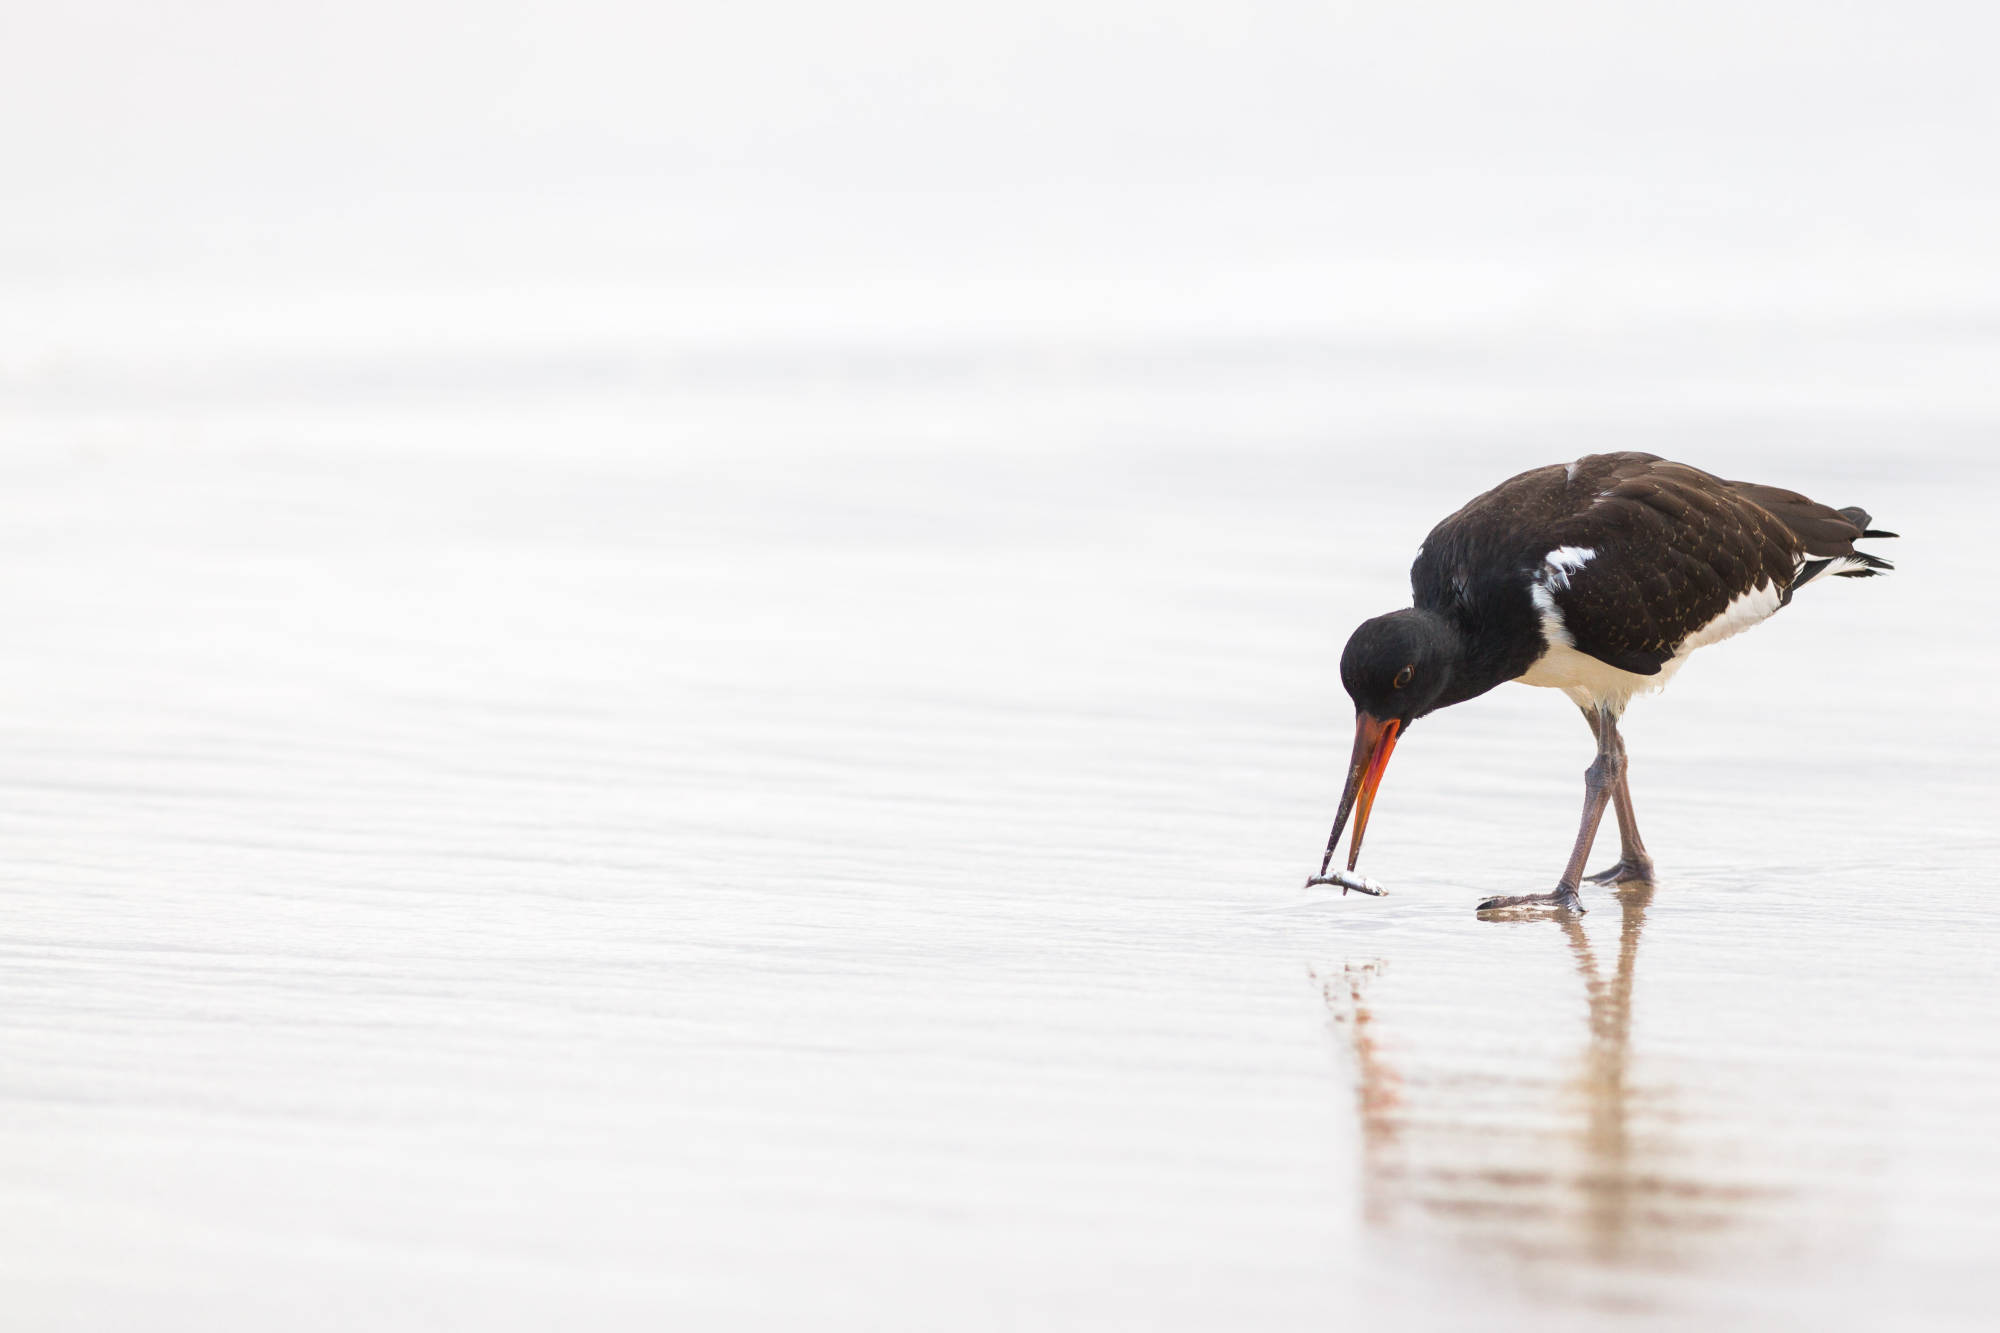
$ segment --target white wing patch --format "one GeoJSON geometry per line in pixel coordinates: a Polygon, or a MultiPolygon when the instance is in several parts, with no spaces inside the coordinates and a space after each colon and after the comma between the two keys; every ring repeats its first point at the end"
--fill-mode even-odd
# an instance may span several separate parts
{"type": "Polygon", "coordinates": [[[1543,567],[1537,578],[1537,585],[1545,590],[1560,591],[1569,589],[1571,575],[1583,568],[1586,563],[1598,554],[1594,548],[1564,546],[1552,550],[1545,556],[1543,567]]]}

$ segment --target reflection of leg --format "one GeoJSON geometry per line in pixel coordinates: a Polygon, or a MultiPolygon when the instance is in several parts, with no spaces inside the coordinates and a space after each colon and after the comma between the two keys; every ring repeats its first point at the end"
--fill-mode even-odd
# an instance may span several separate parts
{"type": "Polygon", "coordinates": [[[1597,757],[1585,772],[1586,795],[1576,843],[1556,889],[1551,893],[1489,898],[1475,910],[1484,911],[1502,908],[1546,905],[1584,912],[1578,893],[1584,866],[1602,817],[1623,774],[1623,753],[1615,725],[1615,716],[1607,711],[1589,713],[1600,742],[1597,757]]]}
{"type": "Polygon", "coordinates": [[[1590,939],[1580,921],[1568,913],[1558,918],[1567,938],[1591,1005],[1591,1025],[1594,1038],[1624,1046],[1629,1028],[1630,1006],[1639,940],[1655,887],[1646,881],[1620,885],[1614,894],[1621,911],[1615,975],[1608,979],[1601,974],[1590,939]]]}
{"type": "MultiPolygon", "coordinates": [[[[1653,863],[1644,846],[1638,830],[1629,787],[1629,768],[1622,735],[1617,731],[1615,715],[1610,717],[1610,736],[1618,756],[1618,777],[1612,792],[1612,806],[1620,830],[1621,852],[1618,862],[1604,870],[1588,876],[1586,882],[1605,884],[1632,882],[1652,883],[1653,863]]],[[[1594,730],[1598,727],[1597,714],[1587,708],[1583,714],[1594,730]]]]}
{"type": "MultiPolygon", "coordinates": [[[[1615,894],[1621,913],[1614,971],[1608,977],[1580,961],[1589,1000],[1591,1039],[1584,1059],[1584,1081],[1587,1115],[1581,1142],[1589,1164],[1584,1176],[1593,1183],[1586,1195],[1585,1223],[1593,1256],[1601,1262],[1615,1262],[1643,1249],[1649,1230],[1658,1227],[1658,1176],[1643,1167],[1643,1140],[1633,1131],[1634,1101],[1630,1055],[1634,980],[1641,929],[1653,890],[1649,882],[1620,885],[1615,894]]],[[[1564,916],[1566,928],[1575,919],[1564,916]]]]}

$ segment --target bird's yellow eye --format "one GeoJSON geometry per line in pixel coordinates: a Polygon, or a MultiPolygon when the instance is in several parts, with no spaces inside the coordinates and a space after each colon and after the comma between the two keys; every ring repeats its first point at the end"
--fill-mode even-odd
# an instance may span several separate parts
{"type": "Polygon", "coordinates": [[[1406,687],[1414,677],[1414,665],[1404,665],[1393,679],[1393,688],[1398,689],[1406,687]]]}

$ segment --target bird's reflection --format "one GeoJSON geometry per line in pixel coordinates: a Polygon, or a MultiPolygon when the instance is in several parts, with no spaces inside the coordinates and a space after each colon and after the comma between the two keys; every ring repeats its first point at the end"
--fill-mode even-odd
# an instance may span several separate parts
{"type": "Polygon", "coordinates": [[[1588,1003],[1587,1029],[1579,1035],[1569,1014],[1515,1019],[1520,1040],[1495,1044],[1490,1012],[1468,1020],[1462,1006],[1442,1007],[1415,994],[1399,994],[1400,1012],[1374,997],[1388,969],[1386,959],[1349,964],[1321,981],[1326,1001],[1353,1057],[1363,1158],[1363,1210],[1369,1227],[1387,1232],[1427,1229],[1474,1248],[1525,1262],[1560,1260],[1562,1268],[1681,1267],[1713,1246],[1727,1247],[1778,1192],[1732,1179],[1726,1152],[1717,1158],[1709,1127],[1691,1126],[1675,1087],[1634,1081],[1632,1027],[1635,978],[1652,885],[1629,884],[1620,889],[1615,954],[1572,914],[1517,923],[1514,928],[1560,932],[1588,1003]]]}
{"type": "Polygon", "coordinates": [[[1606,981],[1580,917],[1566,912],[1558,915],[1589,1000],[1589,1035],[1580,1083],[1586,1115],[1583,1147],[1591,1171],[1578,1182],[1585,1203],[1583,1232],[1596,1258],[1617,1259],[1643,1244],[1646,1220],[1655,1220],[1667,1226],[1691,1216],[1657,1210],[1652,1202],[1667,1185],[1658,1176],[1639,1170],[1631,1124],[1634,1094],[1630,1081],[1632,995],[1640,937],[1654,888],[1649,882],[1625,885],[1620,895],[1621,918],[1614,973],[1606,981]]]}

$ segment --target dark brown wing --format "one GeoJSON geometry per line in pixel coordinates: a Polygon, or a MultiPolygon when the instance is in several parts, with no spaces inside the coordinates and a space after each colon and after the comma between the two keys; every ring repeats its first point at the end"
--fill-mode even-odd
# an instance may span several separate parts
{"type": "Polygon", "coordinates": [[[1853,548],[1865,531],[1869,516],[1859,509],[1835,510],[1781,488],[1727,481],[1692,467],[1637,452],[1594,455],[1522,473],[1474,499],[1432,529],[1410,571],[1415,606],[1460,618],[1473,642],[1504,646],[1495,670],[1525,669],[1545,647],[1537,607],[1557,610],[1575,647],[1609,664],[1640,674],[1656,674],[1689,637],[1711,625],[1747,593],[1765,592],[1739,608],[1731,623],[1740,628],[1783,605],[1799,582],[1828,570],[1853,577],[1889,568],[1888,563],[1853,548]]]}
{"type": "Polygon", "coordinates": [[[1849,554],[1862,529],[1838,512],[1778,488],[1729,482],[1686,465],[1629,456],[1599,456],[1578,461],[1579,476],[1596,475],[1598,486],[1588,507],[1548,529],[1552,547],[1596,552],[1571,573],[1558,572],[1543,583],[1577,649],[1610,664],[1640,674],[1656,674],[1686,639],[1722,616],[1739,597],[1764,589],[1773,597],[1769,611],[1785,602],[1806,554],[1849,554]]]}

